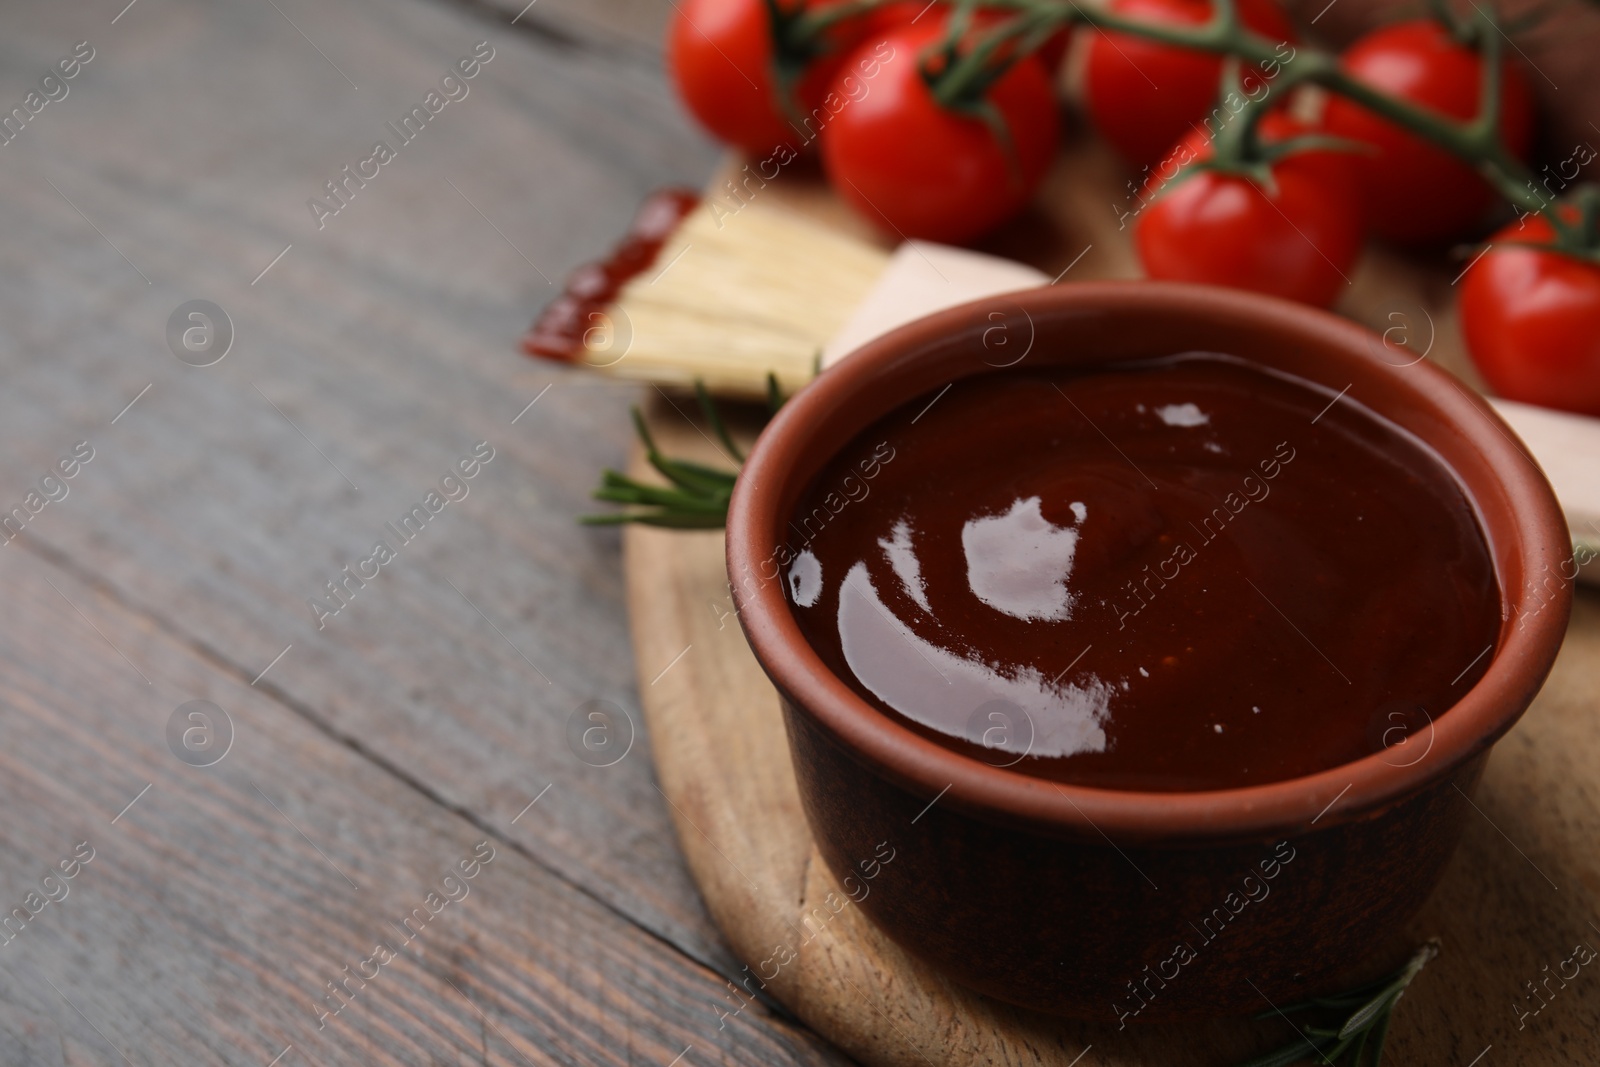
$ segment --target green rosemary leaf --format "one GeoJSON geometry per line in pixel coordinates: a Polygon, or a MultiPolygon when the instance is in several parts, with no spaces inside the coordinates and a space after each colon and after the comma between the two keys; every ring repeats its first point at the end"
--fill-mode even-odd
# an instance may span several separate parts
{"type": "Polygon", "coordinates": [[[726,515],[727,500],[708,500],[692,497],[675,490],[639,485],[627,486],[605,486],[595,490],[592,496],[597,500],[616,503],[653,505],[687,512],[726,515]]]}
{"type": "Polygon", "coordinates": [[[614,469],[608,468],[602,471],[601,486],[614,486],[625,485],[629,486],[637,484],[632,478],[614,469]]]}
{"type": "Polygon", "coordinates": [[[658,456],[659,452],[645,422],[640,406],[634,405],[630,411],[636,434],[650,456],[658,456]]]}
{"type": "Polygon", "coordinates": [[[1374,995],[1392,985],[1403,972],[1403,970],[1384,975],[1339,993],[1309,998],[1304,1001],[1258,1014],[1256,1019],[1269,1019],[1279,1014],[1292,1015],[1315,1011],[1327,1011],[1340,1009],[1351,1010],[1368,1003],[1374,995]]]}
{"type": "MultiPolygon", "coordinates": [[[[588,526],[636,524],[678,529],[713,529],[723,527],[738,472],[720,470],[689,461],[668,458],[660,452],[637,405],[631,411],[634,427],[651,466],[671,483],[670,487],[643,483],[623,473],[608,469],[602,473],[600,486],[591,495],[597,500],[641,507],[612,513],[581,515],[577,522],[588,526]]],[[[729,451],[743,459],[743,455],[734,444],[702,382],[696,380],[695,389],[706,418],[729,451]]],[[[769,394],[776,395],[776,379],[769,375],[769,394]]]]}
{"type": "Polygon", "coordinates": [[[687,461],[671,460],[657,454],[648,457],[652,467],[683,489],[705,495],[726,494],[730,492],[736,478],[735,474],[703,466],[687,461]]]}
{"type": "MultiPolygon", "coordinates": [[[[1282,1067],[1314,1058],[1326,1064],[1338,1063],[1346,1067],[1363,1067],[1370,1053],[1372,1067],[1381,1065],[1382,1053],[1393,1011],[1416,976],[1439,952],[1438,942],[1430,940],[1416,950],[1406,964],[1393,973],[1338,995],[1316,998],[1282,1009],[1281,1013],[1314,1011],[1339,1019],[1336,1029],[1308,1024],[1302,1028],[1306,1036],[1295,1045],[1285,1047],[1248,1062],[1241,1067],[1282,1067]]],[[[1281,1012],[1276,1009],[1256,1017],[1265,1019],[1281,1012]]]]}
{"type": "Polygon", "coordinates": [[[1388,1029],[1392,1019],[1392,1012],[1387,1014],[1380,1020],[1375,1028],[1375,1032],[1371,1067],[1381,1067],[1383,1052],[1385,1045],[1388,1029]]]}
{"type": "Polygon", "coordinates": [[[685,501],[704,503],[725,502],[729,495],[727,488],[722,488],[715,491],[702,491],[698,489],[671,488],[640,482],[615,470],[607,469],[602,474],[600,489],[609,490],[637,490],[655,493],[668,492],[681,495],[685,501]]]}
{"type": "Polygon", "coordinates": [[[1369,1040],[1372,1036],[1371,1029],[1362,1031],[1359,1039],[1353,1048],[1352,1067],[1362,1067],[1366,1057],[1366,1052],[1369,1040]]]}
{"type": "MultiPolygon", "coordinates": [[[[777,377],[774,373],[769,371],[767,375],[767,402],[769,417],[776,414],[781,408],[785,401],[780,389],[777,377]]],[[[820,350],[816,359],[817,366],[815,373],[820,373],[820,350]]]]}
{"type": "Polygon", "coordinates": [[[622,512],[580,516],[578,520],[581,525],[641,525],[675,529],[719,529],[725,524],[725,514],[708,512],[701,514],[662,510],[650,512],[622,512]]]}
{"type": "Polygon", "coordinates": [[[690,529],[721,529],[725,526],[726,513],[714,514],[709,513],[702,516],[683,514],[664,514],[649,516],[634,520],[643,525],[651,525],[667,528],[690,529]]]}
{"type": "Polygon", "coordinates": [[[726,427],[702,380],[696,379],[694,385],[696,397],[702,412],[713,431],[731,455],[735,461],[742,463],[745,457],[733,440],[726,427]]]}
{"type": "Polygon", "coordinates": [[[1342,1039],[1370,1029],[1378,1015],[1388,1013],[1393,1007],[1403,989],[1394,989],[1388,990],[1370,1001],[1353,1013],[1338,1032],[1338,1036],[1342,1039]]]}

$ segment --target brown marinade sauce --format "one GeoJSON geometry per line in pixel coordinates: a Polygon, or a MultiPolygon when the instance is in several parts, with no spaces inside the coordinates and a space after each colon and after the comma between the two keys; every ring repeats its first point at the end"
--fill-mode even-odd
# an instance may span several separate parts
{"type": "Polygon", "coordinates": [[[1386,749],[1397,764],[1420,758],[1429,742],[1429,722],[1452,706],[1485,672],[1500,625],[1496,580],[1480,525],[1453,476],[1421,442],[1347,397],[1231,357],[1193,354],[1102,370],[1013,370],[959,381],[944,395],[917,398],[859,435],[823,470],[795,513],[782,576],[797,623],[829,668],[881,711],[953,750],[1037,777],[1113,789],[1172,791],[1241,787],[1307,775],[1386,749]]]}

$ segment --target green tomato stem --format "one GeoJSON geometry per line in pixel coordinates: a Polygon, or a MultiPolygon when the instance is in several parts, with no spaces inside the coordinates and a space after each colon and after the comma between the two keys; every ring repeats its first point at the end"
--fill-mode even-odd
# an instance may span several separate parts
{"type": "MultiPolygon", "coordinates": [[[[1567,222],[1555,205],[1531,189],[1533,173],[1507,149],[1499,133],[1503,40],[1498,22],[1479,6],[1472,21],[1445,18],[1446,27],[1459,41],[1480,48],[1485,62],[1479,114],[1469,121],[1455,120],[1381,92],[1346,73],[1335,54],[1307,45],[1297,45],[1287,61],[1278,52],[1284,42],[1274,42],[1238,22],[1233,2],[1217,2],[1210,20],[1200,27],[1158,25],[1106,11],[1083,8],[1073,0],[990,0],[992,6],[1034,13],[1063,25],[1073,22],[1177,47],[1235,56],[1257,64],[1277,63],[1282,69],[1277,91],[1302,82],[1314,84],[1352,101],[1472,165],[1516,208],[1544,213],[1558,237],[1558,250],[1600,249],[1600,218],[1567,222]]],[[[1253,133],[1254,111],[1266,107],[1263,101],[1249,101],[1241,111],[1247,129],[1238,135],[1246,149],[1253,133]]]]}
{"type": "Polygon", "coordinates": [[[1244,103],[1234,117],[1234,121],[1224,123],[1213,138],[1213,169],[1256,175],[1260,174],[1266,161],[1258,136],[1258,124],[1268,110],[1267,101],[1273,96],[1270,89],[1258,99],[1250,98],[1243,88],[1238,57],[1230,56],[1224,69],[1222,97],[1225,103],[1229,98],[1244,99],[1244,103]]]}
{"type": "MultiPolygon", "coordinates": [[[[1435,14],[1456,40],[1481,50],[1483,69],[1479,113],[1470,120],[1456,120],[1377,90],[1344,71],[1336,54],[1305,44],[1294,45],[1287,59],[1280,52],[1287,42],[1274,41],[1241,23],[1234,0],[1215,0],[1210,20],[1198,26],[1163,25],[1082,6],[1075,0],[983,0],[986,7],[1012,11],[1016,16],[982,33],[964,54],[958,47],[974,0],[934,0],[957,7],[945,48],[946,68],[929,75],[929,83],[941,105],[969,113],[987,89],[1011,63],[1058,29],[1076,23],[1179,48],[1232,56],[1249,65],[1279,68],[1272,89],[1258,98],[1247,98],[1232,120],[1216,136],[1217,167],[1246,169],[1267,159],[1256,137],[1256,125],[1272,99],[1296,84],[1313,84],[1351,101],[1474,166],[1502,197],[1524,212],[1542,212],[1556,235],[1556,249],[1593,258],[1600,249],[1600,209],[1582,210],[1569,222],[1556,203],[1534,191],[1533,173],[1509,151],[1500,135],[1503,35],[1496,18],[1476,4],[1472,18],[1458,18],[1439,0],[1434,0],[1435,14]]],[[[800,16],[794,27],[796,33],[817,33],[837,20],[877,8],[887,0],[856,0],[825,12],[800,16]]],[[[1574,203],[1594,204],[1583,186],[1570,197],[1574,203]]],[[[1230,76],[1237,87],[1237,69],[1230,76]]]]}
{"type": "Polygon", "coordinates": [[[827,30],[837,24],[879,10],[895,0],[848,0],[821,10],[804,10],[792,18],[796,34],[803,39],[816,40],[827,30]]]}
{"type": "Polygon", "coordinates": [[[953,59],[947,69],[932,76],[929,83],[940,106],[973,113],[984,91],[1009,68],[1010,62],[998,62],[999,52],[1009,44],[1015,45],[1017,56],[1027,54],[1023,44],[1030,38],[1042,39],[1040,28],[1054,26],[1055,20],[1052,14],[1023,12],[1016,17],[977,34],[973,44],[963,55],[958,50],[959,41],[966,31],[966,19],[961,18],[971,10],[963,4],[952,19],[946,47],[946,56],[953,59]]]}

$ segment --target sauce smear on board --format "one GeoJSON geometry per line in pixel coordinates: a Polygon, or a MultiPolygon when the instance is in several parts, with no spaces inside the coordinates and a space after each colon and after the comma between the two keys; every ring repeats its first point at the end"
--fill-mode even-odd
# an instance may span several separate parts
{"type": "Polygon", "coordinates": [[[833,671],[879,709],[947,747],[1030,775],[1106,788],[1170,791],[1232,788],[1300,777],[1386,749],[1395,763],[1411,763],[1428,747],[1430,722],[1461,698],[1486,671],[1500,623],[1496,580],[1482,533],[1458,483],[1422,444],[1352,400],[1232,357],[1193,354],[1096,371],[1011,371],[958,381],[945,395],[920,397],[859,435],[824,469],[795,512],[782,574],[792,609],[807,639],[833,671]]]}
{"type": "Polygon", "coordinates": [[[605,318],[607,308],[615,301],[624,285],[654,265],[663,246],[701,199],[689,190],[668,188],[654,192],[643,202],[627,233],[606,258],[579,266],[567,279],[560,294],[545,307],[522,338],[522,347],[527,354],[563,362],[577,361],[584,351],[586,337],[594,330],[604,334],[608,327],[605,318]]]}

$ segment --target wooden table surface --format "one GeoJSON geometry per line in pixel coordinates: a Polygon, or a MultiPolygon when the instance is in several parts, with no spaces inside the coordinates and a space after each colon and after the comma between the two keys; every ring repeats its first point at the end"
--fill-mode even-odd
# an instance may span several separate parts
{"type": "Polygon", "coordinates": [[[39,108],[0,149],[0,513],[5,607],[0,659],[0,1064],[839,1064],[846,1058],[784,1015],[754,1008],[719,1022],[727,977],[738,970],[686,874],[641,727],[616,763],[593,767],[569,739],[585,702],[607,700],[640,722],[616,533],[576,527],[598,469],[624,461],[633,390],[522,359],[513,341],[566,272],[612,240],[647,190],[671,182],[700,185],[717,158],[665,90],[658,41],[669,3],[647,0],[80,0],[6,5],[0,37],[0,115],[39,108]],[[234,336],[221,361],[174,356],[168,319],[195,299],[221,306],[234,336]],[[389,131],[473,50],[491,57],[409,144],[389,131]],[[307,204],[383,139],[398,150],[321,225],[307,204]],[[29,94],[73,50],[93,57],[45,103],[29,94]],[[349,579],[381,538],[395,550],[372,577],[349,579]],[[475,451],[492,457],[470,481],[440,481],[475,451]],[[428,524],[405,544],[390,529],[421,505],[428,524]],[[338,579],[348,599],[336,614],[312,605],[338,579]]]}
{"type": "Polygon", "coordinates": [[[566,271],[612,241],[647,190],[668,182],[700,184],[717,158],[663,87],[660,0],[538,0],[427,0],[92,0],[6,6],[0,44],[0,103],[13,108],[82,40],[94,58],[0,150],[0,362],[0,511],[25,508],[0,557],[6,600],[0,648],[0,907],[9,918],[0,939],[0,1064],[825,1064],[845,1061],[810,1031],[756,1009],[718,1025],[725,978],[737,969],[683,868],[642,730],[615,766],[590,767],[568,745],[568,720],[586,700],[608,700],[638,718],[616,535],[575,526],[600,467],[624,461],[634,391],[524,359],[514,341],[566,271]],[[168,348],[167,320],[180,305],[203,298],[225,310],[236,336],[220,363],[192,367],[168,348]],[[387,131],[484,40],[494,55],[409,145],[387,131]],[[388,532],[482,441],[494,456],[407,545],[388,532]],[[382,139],[399,149],[320,229],[306,201],[382,139]],[[308,603],[382,539],[397,553],[323,623],[308,603]],[[82,441],[73,478],[39,482],[82,441]],[[177,709],[196,699],[216,705],[210,726],[177,709]]]}

